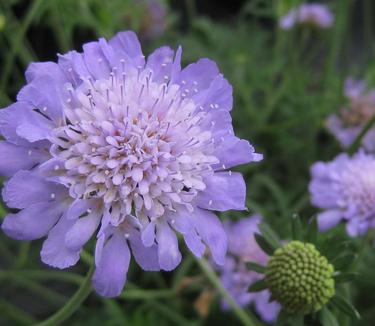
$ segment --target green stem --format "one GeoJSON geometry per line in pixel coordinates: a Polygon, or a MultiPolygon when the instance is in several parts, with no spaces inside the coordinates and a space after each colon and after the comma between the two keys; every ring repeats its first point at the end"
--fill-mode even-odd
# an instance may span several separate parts
{"type": "Polygon", "coordinates": [[[41,280],[45,281],[50,280],[72,283],[77,285],[81,284],[83,280],[82,276],[74,273],[62,271],[58,271],[52,270],[54,271],[44,270],[28,270],[22,269],[24,270],[14,270],[0,271],[0,281],[3,279],[12,279],[13,277],[17,277],[25,279],[41,280]]]}
{"type": "Polygon", "coordinates": [[[82,250],[80,255],[82,260],[86,265],[90,266],[94,265],[94,259],[92,255],[86,251],[84,250],[82,250]]]}
{"type": "Polygon", "coordinates": [[[9,275],[9,278],[12,282],[12,287],[14,288],[13,283],[23,289],[28,290],[31,294],[36,295],[40,298],[43,298],[47,302],[52,304],[58,307],[58,306],[66,303],[67,298],[59,293],[48,288],[32,280],[14,275],[9,275]]]}
{"type": "Polygon", "coordinates": [[[7,212],[2,203],[0,203],[0,220],[2,220],[4,218],[7,213],[7,212]]]}
{"type": "Polygon", "coordinates": [[[29,242],[22,242],[20,246],[19,253],[17,258],[15,261],[14,266],[16,269],[20,269],[21,268],[26,264],[29,254],[31,243],[29,242]]]}
{"type": "Polygon", "coordinates": [[[0,299],[0,314],[3,316],[7,317],[7,319],[11,319],[12,320],[18,324],[22,324],[29,325],[35,322],[35,320],[33,316],[6,301],[5,299],[0,299]]]}
{"type": "Polygon", "coordinates": [[[352,144],[348,150],[349,154],[354,154],[359,148],[363,139],[369,130],[374,126],[375,122],[375,116],[374,114],[370,120],[368,120],[368,121],[361,131],[352,144]]]}
{"type": "Polygon", "coordinates": [[[244,311],[235,301],[232,297],[222,285],[219,279],[207,261],[203,258],[196,260],[199,266],[204,273],[212,284],[229,305],[232,309],[234,313],[244,326],[251,326],[262,325],[257,321],[256,321],[255,317],[251,316],[244,311]]]}
{"type": "Polygon", "coordinates": [[[17,34],[14,36],[14,40],[12,44],[11,43],[11,48],[5,60],[4,69],[0,83],[0,89],[3,90],[7,82],[13,66],[14,61],[16,57],[23,42],[23,39],[29,27],[37,14],[42,6],[45,2],[42,0],[36,0],[32,3],[31,8],[28,12],[19,29],[17,34]]]}
{"type": "Polygon", "coordinates": [[[127,300],[136,300],[155,299],[160,299],[173,297],[176,294],[174,290],[150,290],[134,289],[130,289],[122,292],[120,296],[120,298],[127,300]]]}
{"type": "Polygon", "coordinates": [[[78,290],[68,302],[58,311],[53,315],[44,321],[33,326],[55,326],[60,324],[64,321],[68,319],[71,315],[77,311],[85,300],[88,297],[92,290],[91,285],[91,278],[94,271],[94,265],[91,265],[90,269],[85,278],[83,282],[78,290]]]}

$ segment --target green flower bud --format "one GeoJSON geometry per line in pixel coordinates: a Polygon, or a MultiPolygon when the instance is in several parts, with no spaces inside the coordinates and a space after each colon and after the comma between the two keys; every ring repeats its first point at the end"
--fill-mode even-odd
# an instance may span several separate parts
{"type": "Polygon", "coordinates": [[[292,241],[283,247],[276,250],[274,254],[270,258],[266,270],[266,281],[273,298],[279,302],[285,310],[291,313],[295,313],[300,312],[306,314],[320,310],[329,300],[335,293],[333,274],[334,269],[325,257],[320,254],[313,244],[305,243],[298,241],[292,241]]]}

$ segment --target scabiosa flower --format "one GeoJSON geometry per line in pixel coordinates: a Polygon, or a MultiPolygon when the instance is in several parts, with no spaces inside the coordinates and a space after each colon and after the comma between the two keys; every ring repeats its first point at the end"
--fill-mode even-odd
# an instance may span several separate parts
{"type": "MultiPolygon", "coordinates": [[[[264,321],[269,322],[274,322],[278,315],[280,308],[279,304],[275,302],[270,302],[270,295],[268,290],[264,290],[256,293],[249,293],[248,289],[250,285],[262,278],[262,275],[248,269],[246,263],[251,261],[263,265],[267,265],[268,256],[260,249],[255,240],[254,233],[258,231],[257,225],[261,220],[260,215],[255,215],[236,222],[227,222],[224,226],[228,236],[228,254],[224,266],[216,266],[214,263],[215,268],[219,271],[222,284],[229,292],[239,305],[244,306],[254,303],[256,310],[264,321]]],[[[222,304],[224,309],[230,308],[224,300],[222,304]]]]}
{"type": "Polygon", "coordinates": [[[136,35],[130,31],[119,33],[108,42],[103,39],[85,44],[82,53],[74,51],[59,56],[58,62],[32,63],[26,71],[27,85],[19,92],[16,103],[0,111],[0,131],[6,140],[0,142],[0,174],[10,177],[3,190],[3,198],[9,207],[19,209],[18,213],[8,215],[2,225],[3,231],[13,239],[32,240],[47,236],[41,252],[42,262],[58,268],[66,268],[77,263],[82,246],[96,233],[94,288],[103,296],[118,296],[124,286],[130,259],[129,245],[136,261],[145,270],[172,270],[180,263],[181,257],[175,232],[181,233],[189,249],[197,256],[202,256],[207,244],[216,263],[224,264],[227,244],[226,236],[221,223],[213,212],[244,208],[245,196],[245,184],[241,175],[227,170],[233,166],[262,159],[249,143],[234,136],[230,113],[232,106],[232,88],[219,72],[215,63],[204,58],[180,70],[181,47],[176,53],[168,47],[160,47],[145,60],[136,35]]]}
{"type": "Polygon", "coordinates": [[[326,257],[322,256],[313,244],[296,241],[291,241],[283,247],[277,249],[270,259],[266,268],[265,279],[273,297],[280,302],[285,310],[291,313],[296,313],[301,312],[306,314],[320,310],[335,294],[335,283],[333,278],[334,268],[328,261],[326,257]]]}
{"type": "Polygon", "coordinates": [[[311,169],[312,180],[309,186],[312,204],[324,210],[318,217],[319,229],[323,231],[328,229],[334,226],[343,220],[347,222],[346,228],[349,235],[354,237],[355,236],[364,234],[368,229],[375,226],[375,157],[360,151],[352,157],[342,153],[329,163],[318,162],[313,165],[311,169]]]}
{"type": "Polygon", "coordinates": [[[303,4],[296,8],[291,9],[287,14],[282,17],[279,22],[279,25],[281,29],[287,30],[291,29],[294,25],[299,24],[310,24],[317,27],[324,28],[329,28],[333,23],[334,17],[331,11],[326,5],[314,3],[309,4],[303,4]]]}
{"type": "MultiPolygon", "coordinates": [[[[348,101],[348,105],[341,108],[338,114],[331,115],[326,122],[327,127],[340,143],[343,148],[348,148],[352,144],[368,121],[370,120],[375,113],[375,90],[369,89],[365,81],[349,78],[345,81],[344,88],[344,94],[348,101]]],[[[367,151],[375,151],[375,129],[371,128],[366,134],[362,140],[362,145],[367,151]]]]}

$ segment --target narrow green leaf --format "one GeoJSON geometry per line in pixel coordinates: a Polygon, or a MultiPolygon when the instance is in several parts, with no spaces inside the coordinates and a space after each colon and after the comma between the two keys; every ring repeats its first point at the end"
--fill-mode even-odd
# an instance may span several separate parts
{"type": "Polygon", "coordinates": [[[263,279],[254,283],[249,287],[248,291],[251,292],[259,292],[265,289],[267,289],[267,283],[265,279],[263,279]]]}
{"type": "Polygon", "coordinates": [[[303,230],[301,221],[299,215],[295,214],[294,213],[291,219],[292,232],[292,236],[294,240],[303,240],[303,230]]]}
{"type": "Polygon", "coordinates": [[[265,273],[265,267],[258,264],[254,262],[247,262],[246,265],[249,270],[254,271],[258,273],[263,274],[265,273]]]}
{"type": "Polygon", "coordinates": [[[360,273],[352,272],[342,272],[344,273],[339,272],[338,273],[334,275],[334,279],[336,283],[341,283],[350,282],[358,278],[359,274],[360,273]]]}
{"type": "Polygon", "coordinates": [[[361,318],[359,313],[351,303],[350,303],[344,298],[343,297],[336,294],[331,300],[332,303],[342,312],[354,319],[359,319],[361,318]]]}
{"type": "Polygon", "coordinates": [[[258,226],[263,236],[275,250],[281,247],[280,241],[278,236],[275,232],[268,224],[262,223],[258,226]]]}
{"type": "Polygon", "coordinates": [[[257,233],[255,233],[254,236],[257,243],[262,250],[269,255],[273,255],[274,251],[275,251],[271,244],[269,244],[267,240],[261,235],[257,233]]]}
{"type": "Polygon", "coordinates": [[[318,233],[318,228],[317,217],[315,216],[313,216],[309,222],[307,232],[307,241],[310,243],[315,244],[317,243],[318,233]]]}
{"type": "Polygon", "coordinates": [[[323,307],[320,312],[320,320],[323,326],[340,326],[337,320],[335,315],[326,307],[323,307]]]}

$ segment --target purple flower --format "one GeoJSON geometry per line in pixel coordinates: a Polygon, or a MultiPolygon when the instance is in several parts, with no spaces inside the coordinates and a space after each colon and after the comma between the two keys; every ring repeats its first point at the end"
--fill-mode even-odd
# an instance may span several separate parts
{"type": "MultiPolygon", "coordinates": [[[[349,78],[345,81],[344,94],[348,101],[348,106],[341,108],[338,114],[331,115],[326,122],[327,127],[340,143],[343,148],[349,148],[360,133],[366,124],[372,117],[375,113],[375,90],[369,90],[366,83],[363,81],[359,81],[349,78]]],[[[375,151],[375,127],[369,130],[362,140],[362,145],[367,151],[375,151]]]]}
{"type": "Polygon", "coordinates": [[[165,7],[160,0],[146,0],[145,3],[146,16],[141,27],[141,32],[142,37],[146,40],[151,40],[156,38],[162,35],[166,28],[167,24],[167,11],[165,7]]]}
{"type": "MultiPolygon", "coordinates": [[[[248,292],[248,289],[251,284],[261,279],[262,275],[250,270],[246,267],[246,262],[255,262],[263,266],[267,264],[268,256],[260,249],[255,240],[254,233],[258,231],[257,225],[261,220],[260,215],[255,215],[236,222],[226,222],[225,227],[228,237],[228,253],[225,264],[222,266],[213,265],[219,271],[222,284],[229,292],[239,305],[246,306],[253,303],[256,310],[263,320],[270,323],[275,321],[280,310],[279,304],[275,302],[269,302],[270,298],[270,294],[268,290],[255,293],[248,292]]],[[[223,300],[223,308],[227,310],[230,306],[223,300]]]]}
{"type": "Polygon", "coordinates": [[[312,204],[324,210],[323,212],[318,215],[318,221],[319,229],[324,231],[334,226],[343,220],[347,222],[346,228],[349,235],[354,237],[366,233],[368,229],[375,226],[375,159],[373,155],[366,154],[361,150],[352,157],[345,154],[341,154],[332,161],[327,163],[319,162],[315,163],[311,169],[312,178],[309,188],[312,197],[311,200],[312,204]]]}
{"type": "Polygon", "coordinates": [[[329,28],[333,23],[334,18],[332,13],[326,5],[314,3],[309,4],[303,4],[296,8],[292,9],[285,15],[280,19],[279,24],[280,28],[287,30],[291,29],[294,25],[299,24],[310,24],[322,28],[329,28]]]}
{"type": "Polygon", "coordinates": [[[3,190],[3,198],[9,207],[19,209],[18,213],[8,215],[2,225],[3,231],[13,239],[32,240],[47,236],[41,252],[41,258],[44,263],[59,268],[66,268],[77,263],[82,247],[96,232],[94,288],[102,296],[118,296],[124,286],[130,259],[130,250],[138,264],[145,270],[172,270],[181,262],[176,233],[181,233],[189,249],[198,257],[202,256],[207,244],[217,264],[224,264],[227,245],[226,235],[220,221],[212,211],[242,210],[245,204],[245,183],[241,175],[227,170],[233,166],[262,159],[249,143],[236,137],[233,132],[230,111],[232,107],[232,88],[219,72],[215,63],[204,58],[180,70],[181,48],[175,53],[168,47],[160,47],[145,60],[136,35],[130,31],[119,33],[108,42],[104,39],[83,45],[83,53],[72,51],[59,57],[58,62],[31,63],[26,72],[27,85],[19,92],[16,103],[0,111],[0,131],[6,140],[0,142],[0,174],[10,177],[3,190]]]}

